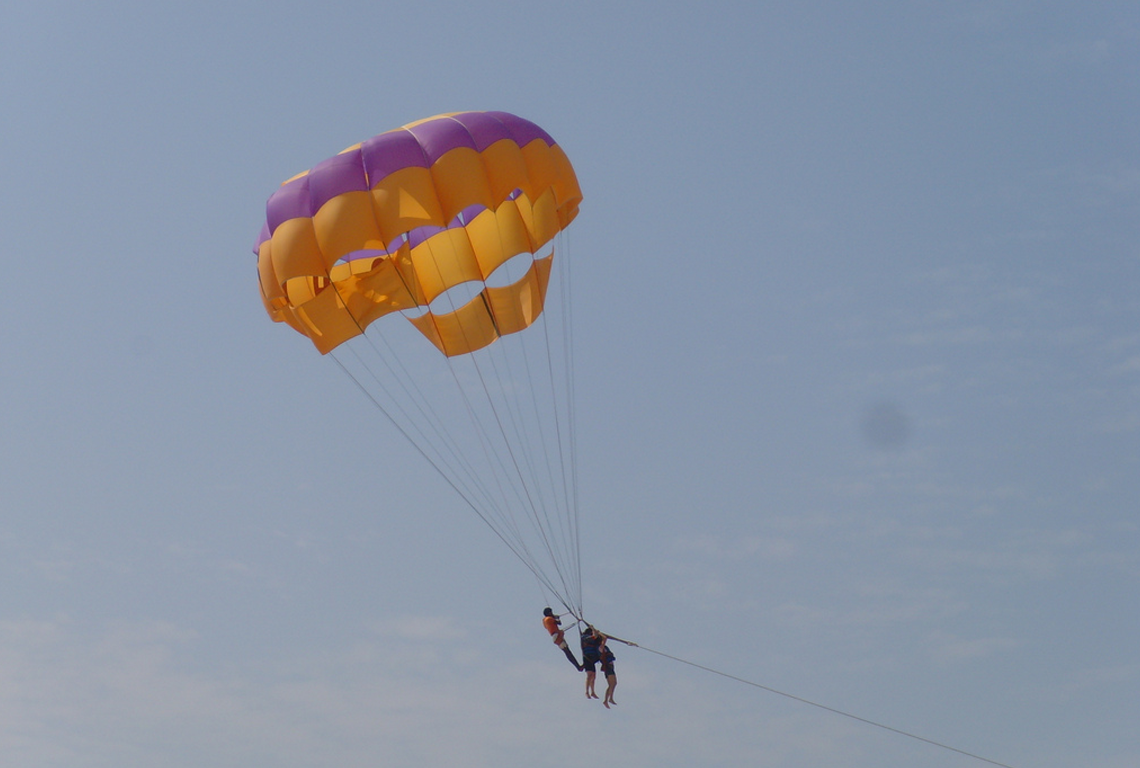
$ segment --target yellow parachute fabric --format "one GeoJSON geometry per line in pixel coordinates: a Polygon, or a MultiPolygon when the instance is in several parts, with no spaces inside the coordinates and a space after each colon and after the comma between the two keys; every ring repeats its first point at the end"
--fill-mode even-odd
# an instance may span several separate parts
{"type": "Polygon", "coordinates": [[[446,356],[465,354],[493,343],[498,337],[528,328],[543,311],[552,256],[533,257],[575,218],[582,197],[573,168],[562,149],[539,126],[505,112],[468,112],[435,116],[371,138],[286,181],[268,201],[266,222],[255,247],[262,300],[270,316],[309,337],[322,355],[365,330],[371,322],[393,311],[426,309],[410,320],[446,356]],[[434,299],[462,283],[483,284],[474,299],[451,311],[435,312],[430,307],[434,299]],[[525,275],[507,286],[488,286],[486,282],[499,267],[519,254],[531,254],[533,261],[525,275]]]}

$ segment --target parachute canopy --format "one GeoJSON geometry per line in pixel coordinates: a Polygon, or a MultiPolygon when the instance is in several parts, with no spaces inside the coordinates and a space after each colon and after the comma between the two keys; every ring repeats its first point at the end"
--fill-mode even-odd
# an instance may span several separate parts
{"type": "Polygon", "coordinates": [[[464,112],[433,117],[375,136],[286,181],[268,200],[265,224],[256,243],[261,296],[270,316],[309,337],[323,354],[364,331],[374,320],[395,311],[430,307],[438,296],[462,283],[482,282],[480,293],[460,307],[408,317],[420,331],[448,356],[468,353],[530,326],[542,311],[550,269],[549,259],[537,259],[522,277],[507,285],[488,286],[486,281],[501,265],[520,253],[534,254],[575,218],[582,197],[574,171],[562,149],[538,125],[504,112],[464,112]]]}
{"type": "Polygon", "coordinates": [[[576,472],[569,264],[563,230],[575,217],[582,197],[575,174],[564,152],[541,127],[505,112],[465,112],[432,117],[373,137],[286,181],[267,201],[265,224],[255,245],[262,301],[272,319],[290,325],[336,363],[538,579],[541,588],[581,617],[582,611],[576,472]]]}

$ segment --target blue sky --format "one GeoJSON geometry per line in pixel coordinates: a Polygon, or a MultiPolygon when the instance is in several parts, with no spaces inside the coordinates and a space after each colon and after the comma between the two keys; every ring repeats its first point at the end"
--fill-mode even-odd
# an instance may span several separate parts
{"type": "Polygon", "coordinates": [[[585,201],[571,229],[585,609],[597,625],[661,651],[1021,768],[1138,764],[1140,564],[1140,9],[1128,2],[797,3],[332,3],[18,3],[0,23],[5,294],[0,361],[0,751],[23,766],[563,765],[597,760],[630,766],[967,766],[981,763],[637,650],[619,648],[617,709],[593,703],[539,626],[543,597],[527,571],[362,399],[340,370],[261,310],[251,247],[275,185],[348,145],[423,116],[469,109],[506,109],[545,126],[575,162],[585,201]]]}

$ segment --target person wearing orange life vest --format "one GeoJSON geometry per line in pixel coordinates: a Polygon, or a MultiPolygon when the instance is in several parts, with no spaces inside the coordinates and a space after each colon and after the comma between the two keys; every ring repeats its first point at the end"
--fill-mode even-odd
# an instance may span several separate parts
{"type": "Polygon", "coordinates": [[[552,637],[554,644],[561,648],[569,661],[578,671],[582,671],[583,667],[578,662],[565,641],[560,619],[553,611],[550,607],[546,607],[543,612],[544,616],[543,625],[552,637]]]}

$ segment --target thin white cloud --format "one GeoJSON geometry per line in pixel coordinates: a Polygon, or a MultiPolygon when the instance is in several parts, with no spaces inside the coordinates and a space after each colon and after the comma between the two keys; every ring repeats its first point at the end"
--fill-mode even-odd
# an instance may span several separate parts
{"type": "MultiPolygon", "coordinates": [[[[583,697],[581,677],[561,664],[515,659],[507,648],[501,657],[447,662],[457,643],[439,645],[439,658],[427,661],[403,653],[411,640],[379,641],[370,653],[335,647],[313,655],[284,657],[270,650],[265,661],[253,667],[194,669],[186,666],[199,640],[195,632],[161,622],[121,623],[101,629],[86,629],[64,621],[0,622],[0,751],[10,763],[27,768],[108,768],[115,766],[285,768],[319,765],[372,768],[377,765],[562,766],[569,762],[604,762],[632,766],[679,766],[712,763],[774,767],[806,758],[844,766],[843,755],[867,749],[860,743],[875,737],[825,715],[803,712],[744,690],[725,691],[698,673],[675,674],[631,650],[619,651],[618,707],[608,711],[583,697]],[[773,706],[775,716],[758,716],[773,706]]],[[[434,625],[413,621],[403,627],[434,625]]]]}

